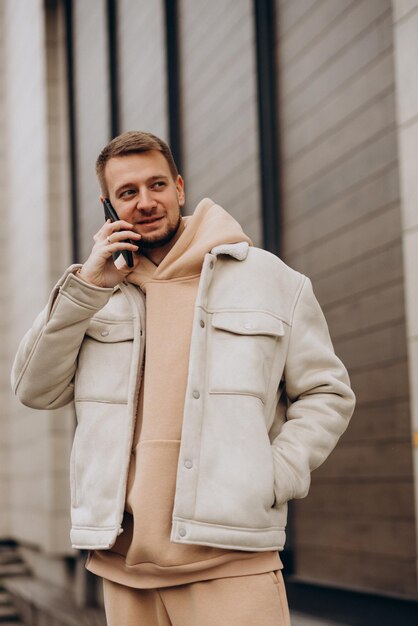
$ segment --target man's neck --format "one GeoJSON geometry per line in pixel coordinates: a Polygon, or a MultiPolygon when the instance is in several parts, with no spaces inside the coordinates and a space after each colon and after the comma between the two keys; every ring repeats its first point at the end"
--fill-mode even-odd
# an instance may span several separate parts
{"type": "Polygon", "coordinates": [[[181,220],[177,231],[173,238],[168,242],[162,246],[157,248],[151,249],[142,249],[141,253],[152,261],[155,265],[159,265],[168,253],[175,244],[183,232],[185,228],[183,220],[181,220]]]}

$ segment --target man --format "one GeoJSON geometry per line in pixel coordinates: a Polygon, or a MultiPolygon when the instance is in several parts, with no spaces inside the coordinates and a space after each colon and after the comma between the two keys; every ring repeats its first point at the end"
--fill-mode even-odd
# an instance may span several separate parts
{"type": "Polygon", "coordinates": [[[71,456],[72,545],[90,550],[86,568],[103,578],[106,615],[109,625],[240,626],[260,624],[267,626],[290,623],[278,551],[283,550],[288,500],[307,496],[311,472],[325,460],[346,428],[355,404],[345,368],[334,352],[326,324],[309,280],[266,251],[255,248],[236,221],[222,208],[206,197],[189,217],[180,216],[185,200],[184,184],[167,145],[150,133],[128,132],[112,140],[99,155],[96,165],[102,196],[110,200],[120,219],[106,222],[95,236],[93,250],[84,264],[70,266],[56,286],[47,305],[20,344],[11,377],[14,391],[25,405],[43,409],[60,407],[75,399],[78,424],[71,456]],[[134,254],[134,268],[129,268],[117,253],[128,250],[134,254]]]}

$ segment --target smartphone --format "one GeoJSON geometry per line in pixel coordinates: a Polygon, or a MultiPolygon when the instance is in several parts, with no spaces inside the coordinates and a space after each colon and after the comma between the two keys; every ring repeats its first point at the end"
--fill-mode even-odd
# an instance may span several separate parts
{"type": "MultiPolygon", "coordinates": [[[[106,220],[109,219],[113,222],[120,220],[118,215],[108,198],[103,199],[103,205],[105,217],[106,220]]],[[[118,251],[112,255],[115,261],[121,253],[128,267],[134,267],[133,255],[132,251],[128,250],[124,250],[122,251],[118,251]]],[[[136,245],[136,243],[128,239],[124,242],[129,243],[136,245]]]]}

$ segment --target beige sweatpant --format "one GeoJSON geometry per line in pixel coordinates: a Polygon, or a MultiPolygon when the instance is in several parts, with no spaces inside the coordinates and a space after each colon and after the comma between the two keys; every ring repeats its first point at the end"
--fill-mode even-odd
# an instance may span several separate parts
{"type": "Polygon", "coordinates": [[[290,626],[290,619],[284,583],[281,570],[275,570],[267,573],[221,578],[155,589],[139,589],[125,586],[103,578],[104,602],[108,626],[290,626]]]}

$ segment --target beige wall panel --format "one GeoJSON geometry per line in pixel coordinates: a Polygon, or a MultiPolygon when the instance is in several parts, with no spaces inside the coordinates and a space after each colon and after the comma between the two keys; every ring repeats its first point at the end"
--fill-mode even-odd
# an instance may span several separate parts
{"type": "MultiPolygon", "coordinates": [[[[350,11],[355,0],[339,0],[339,3],[334,0],[327,0],[320,4],[316,2],[310,4],[311,10],[305,13],[304,18],[296,23],[294,28],[289,28],[289,21],[284,4],[281,8],[281,16],[284,10],[284,20],[287,24],[288,28],[283,34],[281,42],[283,46],[282,62],[288,68],[301,56],[306,48],[310,48],[325,37],[328,30],[334,28],[337,20],[340,24],[346,13],[350,11]]],[[[303,2],[296,3],[292,4],[307,5],[303,2]]]]}
{"type": "Polygon", "coordinates": [[[92,237],[104,222],[103,210],[99,201],[99,188],[95,173],[95,161],[100,151],[109,140],[110,136],[108,68],[107,28],[106,23],[106,0],[93,0],[89,2],[75,0],[73,9],[74,17],[74,48],[76,139],[77,183],[77,204],[79,219],[79,228],[80,258],[76,261],[83,262],[90,253],[93,243],[92,237]]]}
{"type": "Polygon", "coordinates": [[[369,367],[373,367],[381,363],[389,362],[395,360],[406,359],[407,353],[405,339],[405,319],[401,318],[383,327],[353,334],[339,338],[334,339],[334,344],[337,352],[350,371],[361,368],[365,369],[369,367]]]}
{"type": "Polygon", "coordinates": [[[406,559],[410,556],[410,543],[414,543],[415,527],[414,520],[406,520],[398,519],[394,520],[358,519],[356,515],[358,509],[354,508],[350,517],[329,515],[297,517],[294,530],[298,543],[302,546],[309,546],[313,544],[318,547],[325,547],[329,546],[334,550],[346,550],[350,552],[361,552],[395,558],[406,559]]]}
{"type": "MultiPolygon", "coordinates": [[[[324,30],[318,38],[309,45],[309,54],[303,54],[284,65],[282,97],[286,98],[303,86],[304,82],[311,81],[315,75],[321,72],[327,72],[328,67],[338,63],[338,56],[344,54],[345,50],[351,47],[352,42],[363,37],[380,17],[388,13],[388,4],[379,0],[362,0],[358,2],[334,2],[333,12],[337,11],[336,4],[341,12],[338,20],[334,20],[329,28],[324,30]]],[[[309,39],[310,34],[308,27],[314,16],[317,22],[322,22],[324,26],[328,23],[329,7],[326,3],[317,3],[317,12],[303,24],[303,39],[306,30],[309,39]]]]}
{"type": "MultiPolygon", "coordinates": [[[[326,315],[336,352],[348,368],[358,407],[349,428],[326,463],[314,472],[310,496],[294,505],[296,575],[310,580],[331,581],[336,585],[387,591],[388,583],[375,566],[373,554],[386,555],[404,577],[412,572],[415,552],[414,521],[411,506],[413,465],[409,430],[410,410],[406,341],[396,111],[391,1],[381,0],[333,3],[318,0],[287,25],[288,2],[278,2],[281,145],[282,149],[283,255],[286,262],[309,276],[326,315]],[[396,527],[393,515],[380,504],[383,484],[393,499],[400,489],[397,519],[402,526],[402,536],[389,544],[396,527]],[[363,555],[361,579],[354,565],[359,555],[363,555]],[[327,497],[329,515],[319,517],[327,497]],[[315,563],[310,555],[320,553],[322,557],[315,563]],[[352,554],[347,570],[347,554],[352,554]]],[[[413,590],[414,582],[404,581],[413,590]]]]}
{"type": "MultiPolygon", "coordinates": [[[[402,234],[405,280],[406,313],[409,362],[409,379],[411,391],[411,436],[414,446],[413,451],[415,486],[416,539],[418,546],[418,324],[417,320],[418,302],[417,276],[418,260],[417,250],[418,238],[418,195],[416,166],[418,158],[418,91],[416,77],[417,36],[418,18],[418,1],[393,0],[395,19],[394,32],[396,77],[397,81],[397,114],[401,180],[402,214],[403,230],[402,234]]],[[[415,558],[418,570],[418,551],[415,558]]]]}
{"type": "MultiPolygon", "coordinates": [[[[66,146],[66,129],[64,124],[64,92],[62,78],[62,31],[54,21],[54,16],[45,13],[42,2],[21,3],[3,2],[5,34],[5,67],[7,126],[4,141],[8,145],[7,166],[9,184],[7,210],[11,229],[16,233],[13,242],[13,262],[2,291],[9,294],[8,305],[13,323],[9,329],[8,354],[1,357],[7,360],[7,381],[17,344],[45,303],[53,281],[68,262],[69,245],[67,213],[66,146]],[[55,195],[51,195],[52,179],[56,185],[55,195]],[[11,284],[21,287],[10,291],[11,284]]],[[[54,480],[54,451],[60,446],[53,436],[49,436],[44,427],[49,421],[44,412],[35,412],[19,405],[9,389],[10,426],[8,436],[10,451],[8,461],[10,472],[10,500],[7,507],[10,518],[10,532],[9,537],[45,549],[49,547],[67,552],[69,540],[53,547],[45,529],[59,527],[60,521],[54,515],[50,515],[53,490],[48,488],[54,480]],[[45,458],[45,446],[49,453],[45,458]]],[[[60,455],[60,464],[65,463],[65,457],[60,455]]],[[[60,505],[67,504],[64,497],[60,505]]]]}
{"type": "Polygon", "coordinates": [[[257,246],[261,243],[256,94],[255,59],[252,43],[254,39],[252,5],[249,0],[240,3],[218,0],[214,2],[183,0],[180,4],[180,22],[182,110],[187,210],[190,214],[201,197],[208,196],[220,204],[238,220],[257,246]]]}
{"type": "MultiPolygon", "coordinates": [[[[394,398],[409,398],[410,388],[407,373],[407,363],[404,358],[400,360],[388,362],[379,366],[374,367],[360,368],[356,370],[350,369],[350,377],[352,386],[355,391],[357,400],[357,407],[361,407],[367,403],[390,400],[394,398]]],[[[356,415],[352,418],[356,420],[356,415]]]]}
{"type": "MultiPolygon", "coordinates": [[[[0,420],[0,426],[2,434],[0,448],[0,538],[6,538],[10,536],[10,502],[9,491],[10,487],[9,426],[10,387],[9,380],[9,339],[11,316],[6,302],[8,269],[7,264],[7,245],[8,231],[3,228],[0,232],[0,278],[2,286],[0,300],[1,319],[0,324],[0,397],[1,401],[0,420]]],[[[7,161],[7,145],[5,139],[7,121],[5,106],[6,86],[5,39],[4,1],[0,6],[0,136],[4,138],[0,145],[0,183],[4,196],[8,197],[7,177],[6,173],[7,161]]],[[[3,202],[0,208],[0,218],[3,224],[7,217],[8,206],[3,202]]]]}
{"type": "Polygon", "coordinates": [[[393,7],[394,22],[397,22],[401,20],[407,19],[410,15],[410,13],[414,13],[417,9],[417,0],[396,0],[392,3],[393,7]]]}
{"type": "Polygon", "coordinates": [[[329,328],[334,340],[342,336],[352,333],[354,334],[368,332],[378,326],[384,326],[390,323],[404,323],[404,305],[403,300],[404,294],[403,285],[397,281],[394,283],[375,290],[371,294],[367,292],[356,298],[352,298],[340,304],[325,308],[326,316],[329,328]]]}
{"type": "Polygon", "coordinates": [[[346,302],[367,292],[371,293],[375,290],[380,290],[386,286],[390,287],[395,281],[403,281],[401,237],[382,249],[368,253],[358,259],[353,259],[349,265],[338,268],[338,281],[336,277],[332,265],[322,275],[315,278],[315,291],[318,298],[325,310],[341,302],[346,302]],[[386,272],[381,272],[384,267],[386,272]]]}
{"type": "Polygon", "coordinates": [[[280,37],[284,38],[290,34],[294,28],[296,29],[308,21],[310,15],[316,10],[317,0],[305,0],[297,2],[290,0],[280,0],[280,18],[278,32],[280,37]]]}
{"type": "Polygon", "coordinates": [[[15,233],[7,277],[3,277],[2,292],[7,295],[11,322],[8,331],[8,342],[2,344],[1,360],[5,370],[4,389],[1,400],[2,408],[7,406],[10,420],[7,435],[10,502],[0,501],[2,510],[7,510],[10,520],[8,537],[32,546],[38,550],[53,551],[67,555],[70,551],[68,529],[69,505],[69,488],[63,490],[60,472],[68,472],[69,452],[74,417],[71,410],[55,412],[34,411],[19,404],[9,388],[10,372],[17,345],[45,304],[51,287],[70,261],[70,243],[68,183],[68,139],[66,97],[65,34],[60,3],[30,2],[17,4],[10,0],[3,2],[5,35],[4,76],[6,98],[3,102],[7,116],[3,144],[8,146],[6,168],[8,173],[7,210],[10,226],[15,233]],[[61,420],[60,433],[48,427],[54,419],[61,420]]]}
{"type": "Polygon", "coordinates": [[[69,157],[68,110],[66,36],[63,4],[50,2],[44,14],[46,33],[46,76],[47,114],[48,190],[49,221],[48,226],[49,250],[49,267],[50,285],[54,284],[71,261],[71,227],[70,204],[69,157]]]}
{"type": "Polygon", "coordinates": [[[399,201],[395,204],[391,205],[383,210],[365,216],[364,220],[359,220],[320,242],[313,242],[295,253],[285,253],[286,259],[290,264],[307,273],[313,278],[327,271],[331,264],[335,268],[349,263],[353,257],[359,257],[374,250],[379,250],[398,239],[401,225],[400,220],[399,201]]]}
{"type": "Polygon", "coordinates": [[[317,176],[315,180],[288,193],[285,175],[283,182],[283,192],[286,197],[286,210],[284,216],[285,227],[292,222],[305,217],[309,212],[336,200],[340,194],[346,193],[365,182],[369,177],[376,175],[394,164],[397,157],[397,134],[392,121],[388,126],[389,130],[382,135],[347,156],[345,160],[322,172],[321,176],[317,176]]]}
{"type": "MultiPolygon", "coordinates": [[[[241,140],[241,155],[251,156],[249,150],[253,147],[254,139],[250,134],[239,135],[239,129],[248,124],[248,107],[251,99],[250,95],[241,94],[242,98],[236,93],[230,96],[229,101],[216,104],[216,96],[210,105],[206,100],[199,107],[203,116],[214,116],[209,135],[207,124],[201,124],[201,120],[197,117],[194,128],[188,129],[187,134],[190,138],[189,145],[191,150],[196,151],[198,163],[195,170],[197,177],[205,173],[209,174],[212,170],[211,168],[216,165],[220,168],[225,165],[225,161],[229,162],[230,153],[226,159],[225,153],[216,153],[216,147],[222,145],[229,150],[240,145],[241,140]],[[216,115],[214,115],[214,106],[215,108],[216,115]]],[[[234,159],[232,167],[237,165],[234,159]]],[[[197,106],[196,103],[190,106],[197,106]]]]}
{"type": "MultiPolygon", "coordinates": [[[[314,73],[313,77],[294,91],[290,97],[282,99],[280,103],[285,119],[285,127],[295,123],[301,118],[320,106],[339,89],[343,88],[349,81],[353,80],[356,74],[365,70],[369,64],[375,61],[393,45],[391,33],[392,18],[388,8],[389,4],[388,0],[382,0],[381,5],[386,5],[386,11],[381,18],[371,25],[369,30],[363,34],[334,59],[330,50],[330,62],[324,67],[320,73],[314,73]],[[306,98],[305,91],[309,87],[309,98],[306,98]]],[[[306,54],[310,52],[308,47],[306,54]]]]}
{"type": "Polygon", "coordinates": [[[288,159],[292,158],[317,141],[323,140],[330,132],[344,124],[346,119],[353,117],[362,111],[372,106],[387,90],[392,89],[394,80],[392,51],[389,49],[379,56],[338,90],[324,101],[321,106],[308,112],[294,124],[288,127],[283,138],[285,152],[288,159]]]}
{"type": "MultiPolygon", "coordinates": [[[[418,453],[418,447],[416,444],[416,440],[418,437],[418,391],[416,382],[418,379],[418,337],[412,337],[409,345],[410,361],[410,371],[411,393],[411,398],[412,414],[411,425],[415,442],[414,453],[416,456],[418,453]]],[[[418,497],[416,493],[416,498],[418,497]]]]}
{"type": "Polygon", "coordinates": [[[298,576],[304,580],[332,586],[344,587],[361,591],[366,589],[379,594],[387,594],[392,596],[408,598],[415,598],[416,576],[414,559],[401,559],[396,556],[392,558],[386,556],[370,554],[366,552],[351,553],[347,550],[325,550],[319,547],[306,546],[297,557],[297,566],[298,576]],[[352,572],[357,573],[354,580],[352,572]]]}
{"type": "Polygon", "coordinates": [[[395,102],[392,90],[381,95],[379,99],[346,121],[344,125],[325,135],[321,141],[317,141],[314,145],[306,148],[297,158],[293,158],[289,164],[289,174],[287,182],[287,187],[289,192],[316,179],[319,175],[337,164],[345,161],[351,152],[377,138],[387,130],[388,119],[394,119],[395,113],[395,102]]]}
{"type": "Polygon", "coordinates": [[[418,117],[418,82],[416,79],[416,61],[418,54],[418,5],[415,0],[415,9],[409,13],[407,18],[398,23],[396,29],[396,71],[397,81],[400,87],[408,86],[407,92],[403,89],[401,97],[398,98],[398,121],[400,125],[409,122],[413,119],[418,117]]]}
{"type": "Polygon", "coordinates": [[[119,74],[120,116],[120,132],[131,130],[144,130],[155,134],[165,140],[168,139],[166,100],[167,102],[166,85],[164,23],[163,1],[150,0],[139,2],[135,0],[120,0],[117,6],[118,10],[119,74]]]}
{"type": "Polygon", "coordinates": [[[400,127],[398,132],[399,148],[402,165],[400,174],[401,178],[402,196],[402,217],[404,229],[414,229],[418,228],[418,217],[417,202],[418,194],[417,157],[418,135],[418,118],[414,118],[413,123],[409,122],[404,127],[400,127]]]}
{"type": "MultiPolygon", "coordinates": [[[[393,520],[403,519],[411,521],[415,520],[413,500],[413,484],[402,479],[391,478],[377,482],[370,480],[364,480],[360,482],[354,478],[346,478],[344,482],[316,479],[314,472],[314,488],[309,496],[310,502],[310,515],[321,515],[336,514],[350,519],[355,511],[365,512],[367,516],[374,519],[374,523],[380,519],[393,520]]],[[[294,504],[296,512],[301,502],[297,501],[294,504]]],[[[306,542],[306,538],[301,537],[301,541],[306,542]]]]}
{"type": "Polygon", "coordinates": [[[305,215],[303,219],[292,222],[286,227],[286,248],[289,254],[315,242],[325,241],[335,233],[344,232],[346,228],[364,220],[368,216],[386,209],[390,205],[399,201],[399,187],[398,172],[396,164],[384,169],[344,194],[340,195],[332,202],[319,207],[315,210],[305,215]]]}
{"type": "Polygon", "coordinates": [[[48,179],[47,165],[48,159],[45,126],[47,115],[47,101],[44,92],[46,72],[44,47],[45,37],[43,14],[38,3],[15,3],[8,1],[4,5],[5,9],[6,81],[6,97],[7,117],[6,140],[8,147],[8,213],[11,229],[15,232],[14,247],[22,252],[14,258],[12,277],[16,284],[25,285],[15,303],[9,302],[14,323],[11,329],[14,347],[21,336],[22,331],[32,322],[37,312],[44,304],[48,289],[45,279],[48,274],[48,208],[47,201],[48,179]],[[37,241],[38,254],[28,255],[37,241]],[[31,280],[27,281],[30,261],[31,280]],[[36,206],[36,218],[33,210],[36,206]],[[28,102],[32,103],[28,110],[28,102]]]}
{"type": "MultiPolygon", "coordinates": [[[[375,478],[379,480],[396,478],[410,480],[412,469],[412,460],[409,437],[403,441],[394,440],[390,441],[376,441],[372,440],[344,445],[344,441],[336,448],[325,464],[315,470],[315,480],[323,479],[348,478],[368,479],[375,478]]],[[[306,504],[309,509],[309,501],[307,500],[306,504]]]]}
{"type": "Polygon", "coordinates": [[[367,441],[371,439],[380,441],[389,440],[406,440],[410,437],[409,418],[409,399],[395,398],[388,401],[360,406],[356,410],[356,419],[352,420],[347,430],[344,435],[343,443],[367,441]]]}

